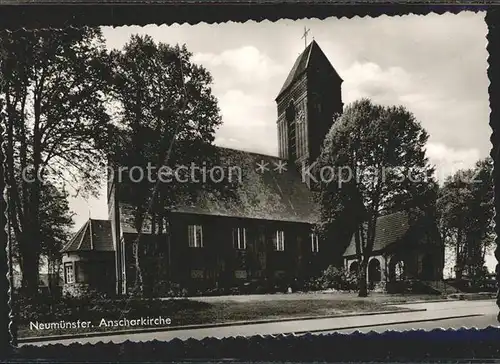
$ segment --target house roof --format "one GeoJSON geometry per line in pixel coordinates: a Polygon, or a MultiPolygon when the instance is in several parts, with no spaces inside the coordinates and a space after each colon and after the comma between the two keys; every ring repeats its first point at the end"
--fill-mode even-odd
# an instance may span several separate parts
{"type": "Polygon", "coordinates": [[[66,252],[85,251],[114,251],[112,236],[111,222],[107,220],[88,219],[85,223],[73,237],[61,250],[62,253],[66,252]]]}
{"type": "Polygon", "coordinates": [[[281,94],[286,90],[297,80],[298,80],[307,69],[315,67],[315,65],[319,64],[317,61],[323,58],[327,60],[327,62],[331,67],[339,79],[341,79],[315,40],[313,40],[298,57],[295,62],[276,98],[277,100],[281,94]]]}
{"type": "MultiPolygon", "coordinates": [[[[313,194],[303,180],[297,166],[286,165],[286,170],[278,171],[277,166],[286,162],[278,157],[219,147],[221,165],[226,173],[226,178],[239,182],[232,187],[233,197],[223,196],[219,193],[205,190],[200,190],[195,200],[173,208],[172,212],[205,215],[285,221],[303,223],[315,223],[319,215],[318,205],[315,203],[313,194]],[[258,169],[259,164],[265,166],[266,170],[262,174],[258,169]]],[[[134,233],[132,207],[124,201],[120,201],[120,209],[122,232],[134,233]]]]}
{"type": "MultiPolygon", "coordinates": [[[[387,248],[391,245],[399,241],[408,231],[410,227],[408,216],[405,212],[396,212],[391,214],[380,216],[377,220],[375,236],[375,240],[373,248],[373,252],[381,251],[387,248]]],[[[344,254],[345,257],[356,255],[356,248],[354,236],[353,236],[344,254]]]]}

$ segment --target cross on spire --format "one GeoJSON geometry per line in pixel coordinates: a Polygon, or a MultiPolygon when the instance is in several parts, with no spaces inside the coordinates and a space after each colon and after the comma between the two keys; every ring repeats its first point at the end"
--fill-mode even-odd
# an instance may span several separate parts
{"type": "Polygon", "coordinates": [[[307,46],[307,36],[310,30],[311,29],[307,29],[304,25],[304,33],[302,37],[304,39],[305,45],[305,49],[307,46]]]}

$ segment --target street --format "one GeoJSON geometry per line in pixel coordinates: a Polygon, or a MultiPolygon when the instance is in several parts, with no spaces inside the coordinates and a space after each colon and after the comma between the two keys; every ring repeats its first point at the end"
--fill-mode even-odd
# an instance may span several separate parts
{"type": "Polygon", "coordinates": [[[468,328],[485,328],[489,326],[500,326],[497,320],[498,308],[493,300],[487,301],[461,301],[440,303],[410,304],[398,306],[413,308],[425,308],[429,311],[442,312],[444,316],[456,316],[454,315],[480,313],[480,316],[468,316],[457,318],[429,321],[424,321],[409,323],[395,323],[388,325],[371,326],[356,328],[315,332],[313,334],[326,334],[334,332],[345,333],[351,333],[355,331],[366,333],[371,331],[382,332],[389,330],[399,331],[416,329],[431,330],[439,328],[446,329],[459,329],[463,327],[468,328]]]}
{"type": "Polygon", "coordinates": [[[359,331],[363,333],[367,333],[372,331],[379,332],[383,332],[388,330],[401,331],[416,329],[431,330],[440,328],[445,329],[459,329],[463,327],[468,328],[485,328],[489,326],[498,326],[498,322],[496,319],[497,312],[493,314],[489,314],[482,316],[471,316],[462,318],[439,320],[441,321],[428,321],[413,323],[393,324],[389,326],[385,325],[381,326],[373,326],[356,329],[338,330],[318,332],[312,334],[326,334],[334,332],[345,333],[347,334],[355,331],[359,331]]]}
{"type": "Polygon", "coordinates": [[[83,344],[87,343],[110,342],[119,343],[127,340],[134,341],[148,341],[152,340],[169,341],[175,338],[185,340],[192,338],[199,340],[208,337],[214,337],[221,338],[235,336],[246,336],[289,333],[302,334],[308,332],[319,334],[334,332],[348,333],[356,331],[366,332],[373,331],[423,329],[428,330],[436,328],[455,328],[468,327],[485,328],[489,326],[498,326],[496,319],[498,308],[494,300],[485,300],[481,301],[454,301],[402,304],[397,306],[419,309],[425,309],[427,311],[391,313],[363,316],[357,316],[278,322],[209,328],[187,329],[119,335],[108,335],[96,337],[68,339],[63,340],[28,343],[24,345],[68,344],[77,342],[83,344]]]}

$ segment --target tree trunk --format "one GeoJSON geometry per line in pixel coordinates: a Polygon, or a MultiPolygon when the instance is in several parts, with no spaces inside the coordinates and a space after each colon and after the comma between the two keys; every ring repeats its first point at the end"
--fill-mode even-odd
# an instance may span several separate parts
{"type": "Polygon", "coordinates": [[[53,283],[52,279],[53,275],[53,261],[51,256],[49,255],[47,255],[47,279],[48,277],[47,282],[49,293],[52,297],[53,295],[53,283]]]}
{"type": "Polygon", "coordinates": [[[460,247],[462,236],[460,229],[457,234],[456,249],[456,253],[455,276],[456,280],[461,280],[462,278],[463,269],[461,256],[460,247]]]}
{"type": "Polygon", "coordinates": [[[36,294],[38,290],[38,277],[40,250],[41,243],[40,224],[39,217],[40,211],[41,188],[43,173],[41,151],[41,134],[40,130],[41,116],[40,90],[34,99],[34,110],[33,143],[33,165],[34,181],[30,186],[30,193],[28,206],[29,210],[27,218],[28,225],[25,227],[26,233],[26,239],[22,242],[26,245],[23,250],[25,253],[25,272],[23,272],[23,280],[26,285],[26,294],[36,294]],[[24,273],[27,273],[25,278],[24,273]]]}
{"type": "Polygon", "coordinates": [[[141,261],[140,252],[140,234],[139,231],[135,240],[134,238],[133,247],[133,253],[135,265],[135,275],[134,294],[140,296],[144,295],[143,294],[143,279],[140,261],[141,261]]]}
{"type": "Polygon", "coordinates": [[[62,294],[60,285],[61,279],[61,264],[62,266],[61,258],[58,257],[55,262],[54,274],[54,278],[56,290],[56,294],[59,298],[61,294],[61,292],[62,294]]]}
{"type": "Polygon", "coordinates": [[[28,245],[25,243],[21,254],[21,258],[23,262],[22,281],[22,290],[23,294],[27,297],[34,297],[38,292],[38,253],[33,251],[25,246],[28,245]]]}
{"type": "Polygon", "coordinates": [[[359,268],[358,283],[359,291],[358,296],[361,297],[367,297],[368,295],[367,273],[368,262],[368,258],[367,257],[363,257],[359,268]]]}
{"type": "Polygon", "coordinates": [[[169,282],[170,285],[172,285],[173,278],[172,275],[172,268],[171,237],[171,229],[169,216],[167,213],[165,220],[165,224],[164,226],[166,239],[167,241],[167,278],[169,282]]]}

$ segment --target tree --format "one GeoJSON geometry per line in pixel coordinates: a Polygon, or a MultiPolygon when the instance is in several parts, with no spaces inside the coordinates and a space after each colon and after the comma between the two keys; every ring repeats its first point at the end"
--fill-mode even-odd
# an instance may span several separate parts
{"type": "Polygon", "coordinates": [[[455,266],[456,278],[460,280],[465,272],[472,278],[483,273],[485,254],[494,241],[493,218],[494,214],[493,193],[493,180],[492,175],[493,163],[491,157],[477,162],[473,168],[457,171],[454,175],[447,178],[444,184],[440,189],[437,203],[440,232],[445,243],[455,249],[456,262],[455,266]]]}
{"type": "Polygon", "coordinates": [[[106,145],[109,118],[104,107],[109,81],[109,71],[104,43],[99,29],[85,28],[81,29],[69,28],[62,30],[19,30],[15,32],[1,32],[0,37],[0,51],[5,55],[1,67],[3,82],[0,92],[0,98],[5,106],[5,134],[6,182],[9,187],[9,215],[19,249],[23,291],[27,295],[34,295],[38,288],[38,263],[42,248],[41,221],[41,206],[43,185],[45,180],[58,187],[65,183],[78,183],[84,191],[95,192],[101,174],[100,167],[104,167],[103,145],[106,145]]]}
{"type": "MultiPolygon", "coordinates": [[[[70,238],[72,234],[70,230],[74,223],[72,219],[73,215],[70,210],[68,202],[68,192],[64,189],[60,190],[53,185],[46,182],[42,186],[40,205],[40,221],[41,251],[40,258],[46,258],[49,275],[53,275],[54,281],[49,281],[51,292],[55,279],[60,276],[61,255],[60,251],[63,246],[70,238]]],[[[19,245],[14,235],[12,238],[12,247],[13,259],[15,263],[20,263],[19,245]]]]}
{"type": "Polygon", "coordinates": [[[61,273],[61,255],[60,251],[65,243],[67,243],[71,237],[71,233],[70,229],[74,223],[72,219],[73,215],[70,210],[68,202],[68,193],[64,188],[60,190],[51,184],[45,183],[42,187],[40,206],[41,244],[41,254],[47,258],[49,278],[49,289],[53,294],[55,286],[59,280],[61,273]]]}
{"type": "Polygon", "coordinates": [[[110,150],[110,161],[115,167],[115,172],[121,166],[144,171],[148,169],[148,164],[152,164],[157,174],[162,166],[173,169],[167,172],[173,177],[169,183],[161,183],[158,175],[154,174],[155,182],[145,178],[125,181],[124,176],[114,176],[122,181],[120,189],[120,200],[130,203],[134,210],[134,224],[137,234],[133,244],[136,276],[135,290],[138,295],[151,293],[154,278],[153,269],[148,262],[148,271],[142,270],[143,260],[149,258],[144,255],[145,245],[141,240],[141,234],[145,219],[150,219],[152,233],[157,235],[156,243],[162,237],[168,237],[169,211],[179,203],[187,203],[190,198],[194,198],[199,188],[204,188],[211,184],[191,180],[187,183],[182,183],[173,170],[175,166],[208,166],[212,163],[216,163],[216,150],[212,144],[216,127],[221,123],[217,102],[211,91],[212,78],[206,69],[190,62],[191,55],[185,47],[156,43],[148,36],[133,36],[123,50],[113,52],[112,56],[114,64],[114,98],[117,110],[117,130],[116,134],[120,136],[110,150]]]}
{"type": "Polygon", "coordinates": [[[359,281],[359,296],[363,297],[367,296],[367,266],[374,244],[377,219],[382,214],[397,210],[406,210],[411,221],[423,216],[432,215],[435,198],[436,185],[432,177],[433,170],[429,165],[425,153],[425,145],[429,136],[411,113],[403,107],[386,107],[374,104],[365,98],[347,106],[343,113],[334,123],[325,139],[323,148],[315,167],[320,189],[319,197],[321,209],[321,229],[328,232],[332,227],[341,225],[354,236],[357,254],[360,258],[359,281]]]}

